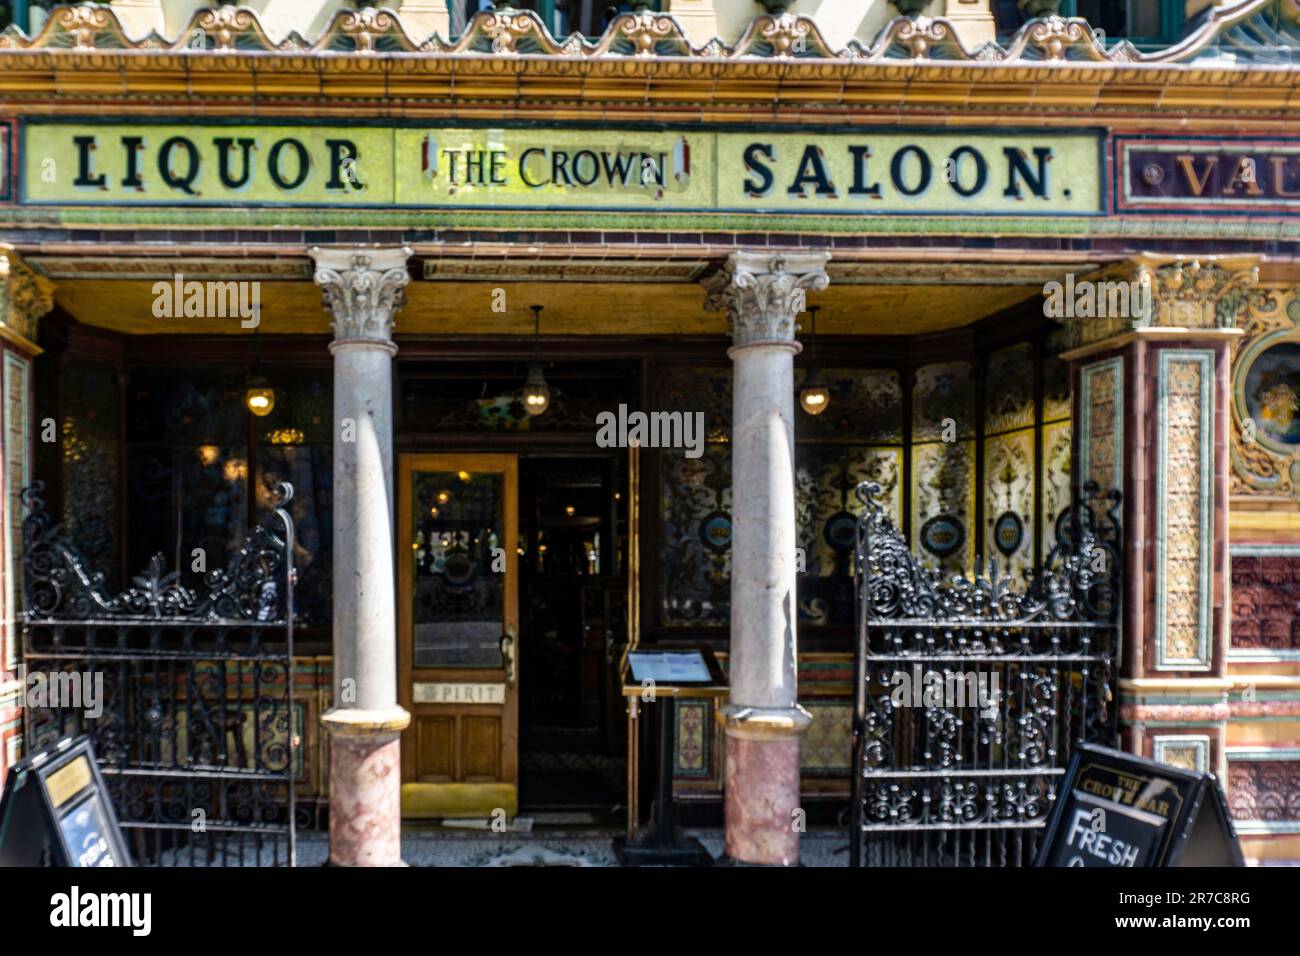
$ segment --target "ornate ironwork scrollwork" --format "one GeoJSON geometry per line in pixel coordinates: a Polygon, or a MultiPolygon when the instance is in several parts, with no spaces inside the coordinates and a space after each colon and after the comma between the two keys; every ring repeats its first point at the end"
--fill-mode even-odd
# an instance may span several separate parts
{"type": "Polygon", "coordinates": [[[294,489],[282,483],[272,522],[255,527],[228,565],[204,575],[200,586],[190,587],[156,555],[125,591],[113,595],[43,508],[39,484],[25,490],[23,650],[26,667],[93,677],[103,696],[93,709],[63,699],[29,711],[23,724],[27,747],[33,751],[71,734],[89,734],[123,827],[132,838],[135,862],[144,864],[235,865],[293,864],[294,856],[294,781],[301,770],[296,755],[306,711],[293,698],[294,525],[286,508],[294,489]],[[204,829],[192,829],[201,817],[204,829]]]}
{"type": "Polygon", "coordinates": [[[179,571],[167,571],[163,554],[153,555],[144,571],[132,577],[132,586],[113,596],[104,591],[104,574],[91,570],[84,557],[45,510],[40,495],[44,484],[38,481],[21,493],[28,513],[23,522],[24,568],[23,587],[27,620],[85,619],[108,620],[127,618],[200,622],[239,620],[268,624],[282,623],[286,617],[285,593],[293,526],[285,508],[294,494],[289,483],[281,483],[274,510],[284,529],[279,535],[266,523],[255,527],[230,565],[207,573],[202,591],[181,585],[179,571]]]}
{"type": "Polygon", "coordinates": [[[1025,590],[1016,590],[1010,577],[1000,574],[996,562],[990,561],[988,575],[972,579],[927,567],[912,553],[900,531],[891,523],[884,503],[879,500],[881,486],[874,482],[861,482],[854,491],[865,510],[858,523],[856,567],[866,570],[865,608],[871,619],[911,618],[926,620],[982,621],[1013,625],[1044,621],[1093,621],[1116,614],[1119,603],[1119,491],[1108,492],[1109,506],[1100,517],[1090,500],[1098,495],[1096,484],[1085,485],[1082,497],[1058,519],[1058,539],[1039,573],[1025,590]]]}
{"type": "Polygon", "coordinates": [[[852,862],[860,865],[864,853],[878,864],[979,863],[973,847],[982,845],[985,865],[1028,862],[1056,791],[1057,781],[1075,741],[1114,742],[1116,729],[1111,687],[1119,645],[1121,587],[1120,494],[1085,485],[1056,523],[1057,540],[1038,571],[1018,586],[991,561],[987,576],[946,575],[922,563],[889,518],[877,484],[865,481],[855,491],[863,507],[856,534],[857,630],[852,862]]]}

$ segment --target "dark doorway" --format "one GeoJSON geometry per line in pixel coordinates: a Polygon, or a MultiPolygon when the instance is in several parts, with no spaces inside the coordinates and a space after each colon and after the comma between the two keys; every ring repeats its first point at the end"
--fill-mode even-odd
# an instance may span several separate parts
{"type": "Polygon", "coordinates": [[[520,461],[520,528],[523,552],[520,564],[521,659],[520,664],[520,812],[574,811],[574,823],[612,822],[621,812],[626,792],[626,751],[623,703],[617,684],[617,666],[626,635],[626,515],[622,459],[620,455],[527,457],[520,461]]]}

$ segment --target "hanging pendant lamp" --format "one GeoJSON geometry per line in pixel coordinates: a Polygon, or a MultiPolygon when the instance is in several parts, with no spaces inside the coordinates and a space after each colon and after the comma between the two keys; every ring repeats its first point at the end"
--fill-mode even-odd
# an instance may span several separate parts
{"type": "Polygon", "coordinates": [[[534,313],[535,323],[534,354],[535,359],[529,366],[528,374],[522,392],[522,398],[525,412],[531,416],[538,416],[546,412],[551,402],[551,391],[545,379],[542,363],[535,360],[540,350],[540,316],[543,306],[534,305],[530,307],[534,313]]]}
{"type": "Polygon", "coordinates": [[[828,406],[830,398],[830,391],[822,371],[816,363],[816,316],[820,306],[811,306],[809,310],[811,317],[810,360],[804,384],[800,392],[800,405],[807,414],[814,416],[821,414],[828,406]]]}

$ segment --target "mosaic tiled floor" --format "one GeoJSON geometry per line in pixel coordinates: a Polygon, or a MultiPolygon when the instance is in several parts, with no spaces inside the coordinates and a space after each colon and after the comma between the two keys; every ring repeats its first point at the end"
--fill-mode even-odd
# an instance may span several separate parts
{"type": "MultiPolygon", "coordinates": [[[[600,867],[619,866],[610,841],[619,834],[609,831],[508,833],[489,836],[480,832],[452,831],[447,832],[407,831],[402,836],[402,859],[411,866],[455,866],[478,867],[542,866],[600,867]]],[[[823,867],[847,866],[847,840],[842,831],[811,831],[802,838],[802,861],[804,866],[823,867]]],[[[327,857],[327,839],[324,833],[309,832],[298,835],[298,862],[301,867],[322,865],[327,857]]],[[[717,859],[723,850],[723,834],[716,830],[691,831],[717,859]]]]}

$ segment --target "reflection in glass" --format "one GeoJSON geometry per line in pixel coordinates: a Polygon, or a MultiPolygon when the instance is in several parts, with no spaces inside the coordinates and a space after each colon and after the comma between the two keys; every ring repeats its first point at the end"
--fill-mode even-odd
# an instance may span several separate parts
{"type": "Polygon", "coordinates": [[[415,667],[502,667],[499,644],[503,631],[505,588],[503,533],[503,474],[452,472],[418,472],[413,475],[413,564],[415,667]]]}

